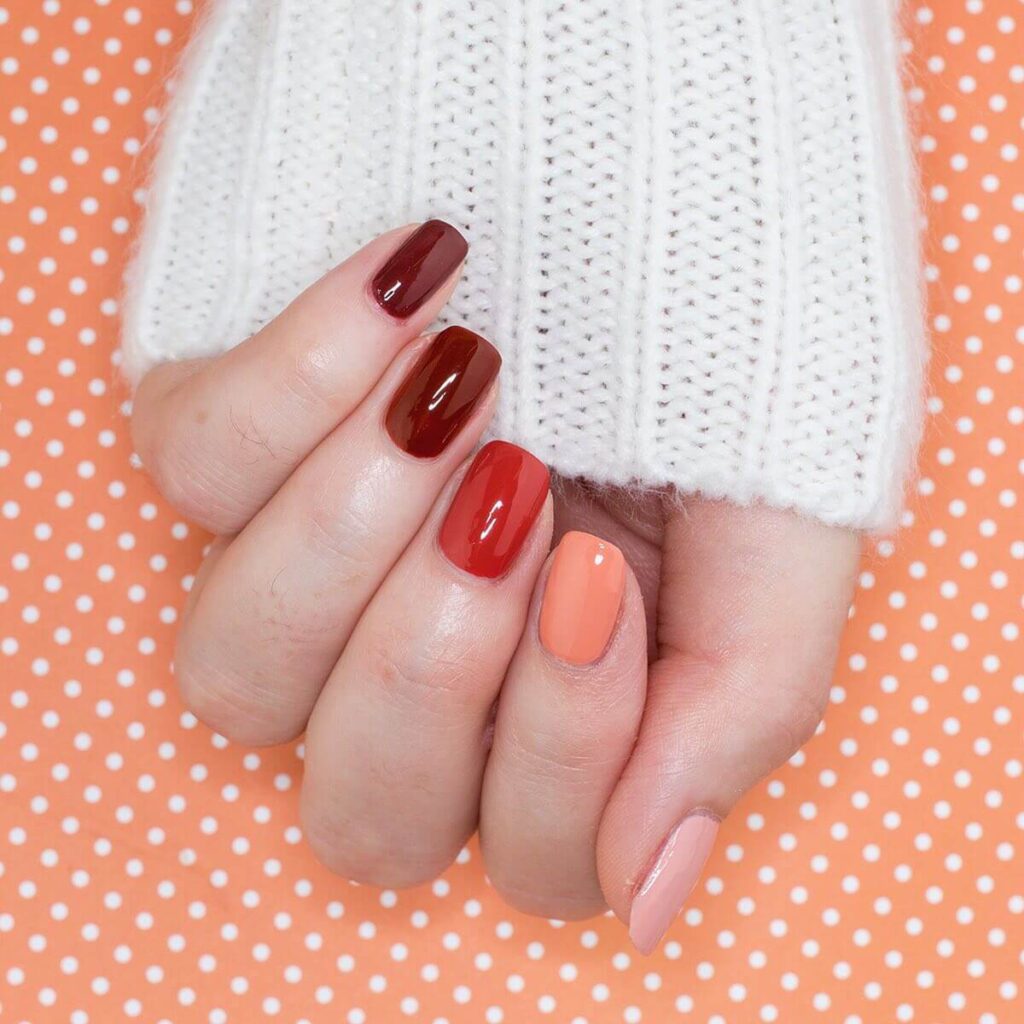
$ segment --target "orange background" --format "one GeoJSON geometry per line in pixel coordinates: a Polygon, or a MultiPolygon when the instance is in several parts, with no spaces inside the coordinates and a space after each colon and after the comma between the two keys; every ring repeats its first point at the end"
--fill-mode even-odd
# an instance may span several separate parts
{"type": "Polygon", "coordinates": [[[133,463],[115,366],[120,276],[139,213],[140,148],[166,95],[162,79],[196,19],[190,0],[10,0],[0,8],[0,564],[0,1018],[14,1022],[197,1021],[424,1022],[846,1022],[1020,1022],[1024,1017],[1024,670],[1021,656],[1024,436],[1024,5],[1016,0],[936,0],[906,6],[929,226],[930,321],[934,339],[929,422],[918,489],[897,544],[878,543],[867,556],[825,726],[817,738],[736,810],[701,887],[662,950],[646,961],[632,954],[622,925],[611,919],[565,926],[515,915],[487,888],[474,847],[434,886],[398,893],[360,889],[323,872],[304,848],[297,827],[298,754],[294,747],[256,753],[225,743],[181,710],[168,669],[177,613],[205,542],[168,508],[133,463]]]}

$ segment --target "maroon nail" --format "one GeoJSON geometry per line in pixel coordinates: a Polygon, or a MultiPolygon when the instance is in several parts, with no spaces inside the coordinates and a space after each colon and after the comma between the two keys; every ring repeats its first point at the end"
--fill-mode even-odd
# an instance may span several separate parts
{"type": "Polygon", "coordinates": [[[385,423],[392,440],[405,451],[419,458],[430,458],[439,455],[471,416],[492,385],[501,365],[501,359],[496,349],[482,337],[462,327],[452,326],[441,332],[421,355],[398,389],[387,412],[385,423]]]}
{"type": "Polygon", "coordinates": [[[420,226],[389,259],[373,279],[372,292],[379,305],[392,316],[403,320],[413,314],[446,282],[463,261],[468,251],[468,243],[456,228],[440,220],[431,220],[420,226]]]}

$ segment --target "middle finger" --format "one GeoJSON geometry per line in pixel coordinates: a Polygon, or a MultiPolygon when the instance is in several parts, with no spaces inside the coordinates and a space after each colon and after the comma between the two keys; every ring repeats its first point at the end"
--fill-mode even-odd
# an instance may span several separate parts
{"type": "Polygon", "coordinates": [[[302,731],[318,692],[364,608],[421,523],[449,476],[474,446],[491,413],[500,358],[490,343],[462,328],[450,328],[433,339],[416,343],[403,353],[356,412],[340,425],[301,465],[269,503],[236,538],[212,570],[182,627],[176,660],[179,685],[186,700],[201,719],[229,737],[255,744],[282,742],[302,731]]]}

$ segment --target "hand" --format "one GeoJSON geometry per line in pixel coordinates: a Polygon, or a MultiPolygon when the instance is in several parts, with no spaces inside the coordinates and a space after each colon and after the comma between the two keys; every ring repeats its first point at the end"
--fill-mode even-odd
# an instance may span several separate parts
{"type": "MultiPolygon", "coordinates": [[[[252,744],[280,743],[306,731],[302,812],[306,835],[321,860],[346,877],[392,887],[430,880],[448,866],[476,826],[495,704],[503,682],[530,670],[529,655],[539,653],[535,630],[522,639],[539,572],[549,551],[552,522],[547,470],[512,444],[491,443],[466,466],[493,409],[498,356],[484,340],[454,328],[434,338],[419,337],[448,297],[465,250],[442,225],[385,234],[324,277],[264,329],[222,357],[159,366],[142,380],[132,410],[136,449],[163,492],[183,513],[217,535],[186,602],[174,667],[182,696],[199,718],[229,738],[252,744]]],[[[616,648],[601,659],[602,669],[626,697],[605,715],[623,744],[585,784],[598,814],[626,756],[642,709],[644,635],[639,587],[611,550],[616,602],[606,607],[606,636],[623,604],[616,648]]],[[[540,694],[570,687],[572,667],[548,656],[528,682],[540,694]]],[[[555,705],[546,707],[547,729],[557,733],[562,721],[555,705]]]]}
{"type": "Polygon", "coordinates": [[[306,834],[321,860],[350,878],[394,886],[431,879],[449,863],[479,820],[487,866],[498,887],[522,909],[562,917],[585,917],[611,904],[644,950],[654,944],[701,867],[684,839],[704,853],[720,817],[744,788],[790,753],[821,712],[857,547],[855,537],[786,515],[694,500],[666,516],[659,496],[631,505],[622,495],[563,484],[558,503],[559,532],[581,528],[618,543],[628,560],[593,536],[573,534],[546,564],[552,513],[543,469],[518,448],[490,449],[482,474],[464,464],[490,416],[493,399],[485,347],[461,348],[461,375],[430,429],[410,432],[409,408],[422,410],[424,359],[436,388],[440,340],[419,338],[452,287],[457,267],[434,260],[434,282],[411,304],[390,257],[413,234],[407,229],[380,238],[311,288],[265,329],[221,358],[158,367],[139,386],[133,423],[138,451],[168,497],[186,514],[218,535],[196,579],[183,619],[175,666],[183,696],[200,718],[229,737],[251,743],[277,743],[307,730],[302,806],[306,834]],[[503,481],[506,510],[490,530],[479,528],[484,484],[503,481]],[[660,858],[655,886],[644,881],[663,844],[673,855],[660,858]],[[656,654],[645,710],[648,644],[656,654]]]}

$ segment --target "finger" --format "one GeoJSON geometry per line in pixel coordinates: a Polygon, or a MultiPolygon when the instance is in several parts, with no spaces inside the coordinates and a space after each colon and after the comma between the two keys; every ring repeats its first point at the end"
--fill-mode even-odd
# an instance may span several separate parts
{"type": "Polygon", "coordinates": [[[500,893],[519,910],[562,919],[586,918],[605,908],[597,872],[595,849],[600,817],[632,749],[643,709],[647,670],[645,617],[640,587],[617,547],[590,534],[572,531],[563,537],[552,559],[548,575],[539,582],[530,618],[502,689],[492,750],[487,765],[481,807],[480,837],[490,879],[500,893]]]}
{"type": "Polygon", "coordinates": [[[859,549],[858,536],[789,513],[759,508],[738,508],[722,502],[694,501],[667,523],[659,623],[660,657],[650,672],[648,697],[637,746],[601,822],[598,850],[600,880],[609,905],[629,924],[632,941],[645,954],[654,948],[697,881],[718,829],[718,824],[745,790],[780,764],[814,733],[825,706],[840,633],[847,617],[859,549]]]}
{"type": "Polygon", "coordinates": [[[417,227],[404,228],[379,237],[315,283],[257,334],[219,358],[158,366],[142,380],[133,403],[133,437],[138,454],[168,499],[189,518],[217,534],[235,534],[266,502],[299,463],[336,425],[357,407],[402,346],[418,336],[435,317],[450,292],[466,252],[466,242],[454,228],[437,220],[417,227]]]}
{"type": "Polygon", "coordinates": [[[182,620],[188,619],[199,596],[214,568],[230,545],[231,538],[221,536],[213,539],[205,549],[203,560],[192,580],[182,612],[182,620]]]}
{"type": "Polygon", "coordinates": [[[434,338],[418,342],[401,355],[365,402],[312,453],[221,556],[184,620],[177,645],[176,672],[183,697],[201,720],[231,738],[254,744],[278,743],[301,732],[322,686],[368,601],[420,526],[449,477],[474,447],[491,414],[500,357],[488,341],[462,328],[451,327],[434,338]]]}
{"type": "Polygon", "coordinates": [[[650,491],[639,494],[626,488],[595,485],[584,479],[570,479],[555,477],[552,490],[556,493],[554,534],[557,541],[565,533],[573,529],[583,530],[600,537],[615,536],[622,544],[622,553],[640,585],[647,617],[649,654],[652,660],[656,652],[656,619],[664,519],[664,506],[659,493],[650,491]]]}
{"type": "Polygon", "coordinates": [[[501,441],[482,448],[451,498],[450,489],[367,608],[313,711],[307,731],[302,813],[307,838],[322,862],[350,879],[390,886],[411,885],[434,877],[450,863],[475,827],[491,709],[523,628],[533,583],[550,544],[551,512],[546,468],[529,454],[501,441]]]}

